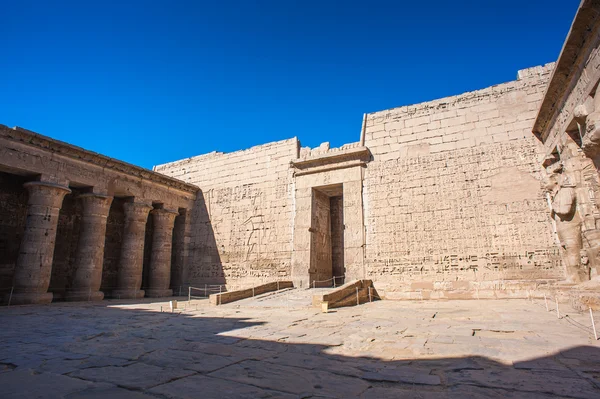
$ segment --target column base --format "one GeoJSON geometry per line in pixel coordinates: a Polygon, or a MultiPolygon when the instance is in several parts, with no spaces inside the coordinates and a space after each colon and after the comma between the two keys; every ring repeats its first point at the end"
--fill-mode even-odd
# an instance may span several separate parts
{"type": "Polygon", "coordinates": [[[103,300],[104,296],[104,292],[98,291],[86,292],[87,291],[83,290],[78,291],[67,291],[65,295],[65,301],[99,301],[103,300]]]}
{"type": "Polygon", "coordinates": [[[146,297],[156,298],[173,296],[173,291],[170,289],[147,289],[146,292],[146,297]]]}
{"type": "Polygon", "coordinates": [[[51,304],[53,297],[53,293],[49,292],[44,293],[13,293],[11,298],[10,295],[6,295],[5,301],[8,305],[9,298],[10,296],[10,305],[18,305],[41,304],[51,304]]]}
{"type": "Polygon", "coordinates": [[[112,291],[111,296],[114,299],[139,299],[144,298],[145,291],[143,290],[127,289],[120,289],[112,291]]]}

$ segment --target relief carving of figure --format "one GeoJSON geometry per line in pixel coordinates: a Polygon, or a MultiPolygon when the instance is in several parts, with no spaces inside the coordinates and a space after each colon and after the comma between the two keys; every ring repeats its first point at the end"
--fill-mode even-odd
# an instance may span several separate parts
{"type": "Polygon", "coordinates": [[[579,133],[582,138],[582,148],[585,154],[596,162],[598,157],[600,156],[600,95],[589,95],[583,103],[574,108],[574,118],[578,125],[579,133]]]}
{"type": "Polygon", "coordinates": [[[590,247],[589,243],[585,240],[587,231],[596,231],[594,225],[586,229],[585,215],[582,215],[582,210],[587,208],[588,203],[581,187],[581,170],[582,163],[579,149],[573,141],[567,141],[562,148],[561,161],[550,165],[546,169],[549,180],[546,190],[550,194],[552,208],[551,213],[556,225],[556,230],[561,246],[564,250],[563,260],[566,268],[567,282],[572,283],[579,283],[589,280],[589,262],[582,262],[582,253],[586,253],[590,247]]]}

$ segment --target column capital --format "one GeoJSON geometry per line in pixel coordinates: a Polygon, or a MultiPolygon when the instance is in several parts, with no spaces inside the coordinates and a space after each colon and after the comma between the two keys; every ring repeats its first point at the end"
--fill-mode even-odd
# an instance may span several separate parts
{"type": "Polygon", "coordinates": [[[164,209],[155,209],[150,212],[153,216],[155,224],[155,228],[173,228],[174,224],[175,217],[178,216],[178,212],[173,210],[162,208],[164,209]]]}
{"type": "Polygon", "coordinates": [[[83,216],[96,216],[107,217],[109,213],[113,198],[114,197],[110,196],[92,193],[85,193],[78,196],[78,199],[80,199],[83,205],[83,216]]]}
{"type": "Polygon", "coordinates": [[[151,209],[152,211],[152,206],[146,203],[140,202],[125,202],[123,206],[126,218],[130,220],[145,221],[147,217],[151,209]]]}
{"type": "Polygon", "coordinates": [[[28,204],[33,205],[42,205],[60,208],[65,195],[71,193],[71,190],[67,187],[52,183],[33,181],[24,184],[23,187],[28,190],[29,196],[28,204]]]}

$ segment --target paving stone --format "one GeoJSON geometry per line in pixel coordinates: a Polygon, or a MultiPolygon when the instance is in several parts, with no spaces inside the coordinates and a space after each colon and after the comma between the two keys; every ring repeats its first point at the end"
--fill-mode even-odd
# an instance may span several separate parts
{"type": "Polygon", "coordinates": [[[148,364],[159,366],[165,368],[174,368],[192,370],[203,373],[207,373],[219,369],[237,362],[243,360],[242,358],[228,357],[210,354],[195,352],[190,352],[175,350],[158,350],[141,357],[138,361],[148,364]]]}
{"type": "Polygon", "coordinates": [[[111,367],[90,368],[76,371],[70,374],[71,376],[89,381],[106,382],[115,384],[130,389],[147,389],[160,384],[179,378],[194,374],[193,371],[186,370],[165,368],[140,363],[136,363],[132,365],[123,367],[111,367]]]}
{"type": "Polygon", "coordinates": [[[156,399],[156,397],[142,393],[118,387],[114,385],[110,384],[97,383],[92,387],[81,391],[66,395],[64,399],[103,399],[107,398],[114,399],[156,399]]]}
{"type": "Polygon", "coordinates": [[[288,399],[297,398],[298,396],[282,392],[262,389],[251,385],[242,384],[228,380],[223,380],[206,376],[194,375],[152,388],[147,392],[163,395],[167,398],[172,399],[194,399],[198,398],[209,399],[252,399],[257,398],[288,399]]]}
{"type": "Polygon", "coordinates": [[[464,370],[456,372],[447,372],[448,385],[474,385],[482,387],[508,389],[522,392],[524,395],[526,392],[533,393],[540,393],[577,398],[595,398],[600,397],[600,391],[587,381],[580,378],[565,378],[560,376],[560,373],[528,372],[506,368],[508,369],[485,370],[464,370]]]}
{"type": "Polygon", "coordinates": [[[310,370],[255,361],[244,361],[209,374],[209,376],[238,382],[275,390],[279,390],[290,393],[297,394],[309,393],[313,395],[318,395],[334,397],[356,397],[366,390],[371,385],[360,379],[337,375],[323,370],[310,370]]]}
{"type": "Polygon", "coordinates": [[[70,377],[49,373],[37,373],[33,370],[17,370],[0,374],[0,397],[8,399],[17,399],[21,398],[25,399],[42,398],[62,398],[66,395],[93,387],[93,383],[70,377]]]}
{"type": "Polygon", "coordinates": [[[381,368],[377,370],[364,372],[359,376],[362,378],[369,381],[390,382],[408,384],[431,385],[440,385],[441,381],[439,376],[431,374],[431,370],[421,369],[412,366],[398,367],[392,366],[388,368],[381,368]]]}

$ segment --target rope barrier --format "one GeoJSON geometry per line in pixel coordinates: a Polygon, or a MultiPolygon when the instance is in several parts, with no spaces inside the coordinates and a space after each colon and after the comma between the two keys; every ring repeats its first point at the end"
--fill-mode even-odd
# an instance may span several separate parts
{"type": "MultiPolygon", "coordinates": [[[[552,311],[548,305],[548,299],[554,299],[555,305],[555,309],[557,320],[563,320],[573,326],[594,336],[594,340],[598,340],[598,333],[596,329],[593,311],[591,308],[588,308],[591,322],[591,325],[587,325],[577,321],[571,316],[563,311],[562,316],[557,295],[553,297],[544,293],[543,297],[544,301],[544,304],[539,304],[534,301],[532,297],[530,297],[530,301],[537,306],[540,306],[548,312],[552,311]]],[[[583,312],[574,311],[576,313],[583,316],[583,312]]]]}
{"type": "MultiPolygon", "coordinates": [[[[343,279],[346,277],[344,276],[334,276],[334,277],[324,280],[314,280],[312,283],[312,287],[313,289],[317,288],[316,285],[316,283],[326,283],[332,281],[333,283],[333,287],[336,288],[336,279],[343,279]]],[[[322,288],[324,287],[320,287],[318,288],[322,288]]]]}

